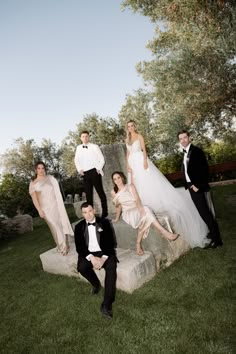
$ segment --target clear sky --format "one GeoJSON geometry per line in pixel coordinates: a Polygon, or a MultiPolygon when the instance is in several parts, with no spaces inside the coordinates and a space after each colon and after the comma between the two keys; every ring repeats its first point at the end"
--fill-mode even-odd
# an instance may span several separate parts
{"type": "Polygon", "coordinates": [[[125,100],[125,96],[143,85],[142,78],[138,76],[135,67],[137,62],[151,59],[151,53],[145,48],[146,42],[154,36],[154,25],[146,18],[127,10],[123,13],[120,8],[122,0],[0,0],[0,152],[4,153],[6,149],[13,147],[15,138],[34,139],[39,145],[43,138],[50,139],[54,142],[59,143],[65,138],[70,130],[74,131],[77,123],[81,122],[84,116],[94,112],[104,118],[108,116],[116,118],[125,100]]]}

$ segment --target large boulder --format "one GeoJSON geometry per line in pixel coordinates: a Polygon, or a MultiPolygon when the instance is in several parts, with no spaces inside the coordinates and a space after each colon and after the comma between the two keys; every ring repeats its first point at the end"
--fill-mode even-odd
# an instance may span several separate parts
{"type": "MultiPolygon", "coordinates": [[[[187,242],[181,237],[174,242],[169,242],[160,235],[158,235],[153,227],[151,227],[149,235],[143,242],[143,248],[147,251],[152,252],[156,260],[157,269],[159,269],[163,266],[168,266],[175,260],[187,252],[190,248],[187,242]]],[[[111,176],[114,171],[123,171],[127,176],[126,161],[126,148],[125,144],[115,144],[111,145],[104,145],[100,147],[104,155],[106,163],[104,167],[103,186],[107,197],[109,214],[110,219],[115,217],[115,209],[110,194],[113,187],[111,176]]],[[[119,222],[114,224],[117,237],[118,247],[124,249],[136,250],[137,230],[132,229],[132,227],[120,220],[119,222]]],[[[156,214],[157,218],[162,225],[170,231],[172,231],[171,222],[168,217],[168,215],[156,214]]],[[[94,205],[98,215],[101,214],[101,202],[95,190],[94,192],[94,205]]],[[[75,212],[79,220],[82,216],[80,206],[83,201],[79,201],[74,204],[75,212]]],[[[183,193],[182,188],[180,188],[178,192],[183,193]]]]}
{"type": "MultiPolygon", "coordinates": [[[[110,197],[110,193],[113,187],[111,176],[114,171],[123,171],[126,175],[126,148],[125,144],[113,144],[111,145],[102,145],[101,148],[105,159],[105,163],[103,171],[104,175],[102,178],[104,190],[107,197],[109,215],[115,215],[115,208],[110,197]]],[[[96,210],[98,214],[101,214],[101,202],[95,190],[94,193],[94,205],[96,210]]]]}
{"type": "MultiPolygon", "coordinates": [[[[147,252],[140,258],[134,251],[126,249],[117,248],[117,257],[119,261],[117,265],[117,278],[116,287],[128,293],[132,293],[136,289],[140,287],[145,283],[155,276],[156,272],[155,258],[151,252],[147,252]]],[[[56,248],[47,251],[40,255],[40,257],[44,271],[55,274],[77,277],[86,282],[86,279],[78,273],[77,268],[78,255],[76,251],[74,241],[72,237],[69,238],[70,250],[66,256],[61,255],[56,248]]],[[[100,270],[95,270],[98,277],[101,282],[102,286],[104,286],[105,273],[104,268],[100,270]]]]}
{"type": "Polygon", "coordinates": [[[4,224],[8,230],[15,230],[16,233],[23,234],[27,232],[33,231],[33,217],[27,214],[23,214],[25,215],[18,215],[12,218],[7,219],[2,222],[4,224]]]}
{"type": "MultiPolygon", "coordinates": [[[[146,239],[142,241],[143,250],[146,252],[151,252],[155,258],[157,271],[170,265],[177,259],[182,255],[186,253],[190,250],[190,246],[181,236],[175,241],[169,241],[161,236],[161,234],[157,233],[155,228],[151,225],[150,231],[146,239]]],[[[116,233],[118,247],[125,249],[136,250],[137,231],[130,226],[126,224],[122,219],[113,225],[116,233]]],[[[171,231],[167,216],[159,216],[158,219],[161,224],[165,227],[171,231]]]]}

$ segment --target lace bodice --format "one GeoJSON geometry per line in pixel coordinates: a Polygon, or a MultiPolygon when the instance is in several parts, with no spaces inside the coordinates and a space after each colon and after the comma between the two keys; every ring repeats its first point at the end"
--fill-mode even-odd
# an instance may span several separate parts
{"type": "Polygon", "coordinates": [[[126,146],[129,152],[132,153],[143,151],[141,149],[141,144],[139,139],[137,139],[130,145],[126,144],[126,146]]]}

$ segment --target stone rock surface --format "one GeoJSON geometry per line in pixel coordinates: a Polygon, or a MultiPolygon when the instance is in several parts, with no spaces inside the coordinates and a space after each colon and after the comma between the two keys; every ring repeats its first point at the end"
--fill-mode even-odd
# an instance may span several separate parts
{"type": "MultiPolygon", "coordinates": [[[[152,278],[161,268],[165,268],[171,264],[182,255],[189,251],[190,247],[187,243],[181,236],[174,242],[169,242],[156,232],[155,228],[151,227],[148,237],[143,242],[143,248],[146,253],[142,256],[136,255],[136,247],[137,231],[121,220],[113,225],[116,232],[118,248],[118,258],[120,262],[117,269],[117,288],[130,293],[152,278]]],[[[113,145],[105,145],[101,147],[106,162],[104,168],[103,184],[105,192],[107,196],[109,215],[111,219],[115,214],[115,208],[112,203],[110,195],[113,185],[111,178],[111,174],[115,171],[123,171],[126,175],[126,148],[125,144],[115,144],[113,145]]],[[[51,273],[81,277],[77,271],[77,256],[74,243],[74,239],[70,238],[71,249],[68,255],[64,257],[54,249],[48,251],[40,256],[44,270],[51,273]]],[[[163,226],[171,231],[171,224],[167,215],[156,214],[157,218],[163,226]]],[[[101,206],[99,197],[94,190],[94,205],[98,215],[101,213],[101,206]]],[[[80,207],[83,201],[74,202],[75,213],[79,219],[82,217],[80,207]]],[[[104,278],[104,270],[97,271],[99,279],[103,282],[104,278]]]]}
{"type": "MultiPolygon", "coordinates": [[[[117,265],[117,282],[116,284],[117,288],[129,293],[131,293],[155,276],[156,272],[155,258],[151,252],[146,252],[141,258],[132,250],[117,248],[117,255],[119,262],[117,265]]],[[[77,265],[78,255],[76,251],[73,238],[69,237],[70,250],[67,256],[63,256],[58,252],[56,248],[50,250],[40,255],[40,257],[44,271],[51,273],[78,277],[83,280],[86,281],[77,271],[77,265]]],[[[103,269],[99,271],[96,270],[96,273],[101,282],[102,286],[104,286],[105,271],[103,269]]]]}
{"type": "MultiPolygon", "coordinates": [[[[169,241],[164,238],[159,234],[157,233],[155,228],[151,226],[150,231],[147,238],[142,241],[142,246],[144,251],[151,252],[154,256],[156,261],[156,265],[157,271],[170,265],[177,259],[182,255],[186,253],[190,250],[190,247],[186,241],[181,236],[175,241],[169,241]]],[[[127,249],[136,250],[137,231],[130,226],[126,224],[122,219],[116,223],[113,223],[116,234],[118,247],[123,249],[127,249]]],[[[168,225],[166,216],[160,217],[159,215],[158,219],[161,224],[165,227],[169,229],[168,225]]]]}
{"type": "Polygon", "coordinates": [[[18,215],[12,218],[7,219],[2,222],[6,225],[7,229],[12,230],[12,229],[16,230],[16,232],[20,234],[25,234],[23,233],[33,231],[33,217],[27,214],[23,214],[25,215],[18,215]]]}
{"type": "MultiPolygon", "coordinates": [[[[114,171],[123,171],[126,175],[126,148],[125,144],[114,144],[110,145],[102,145],[101,148],[105,159],[105,163],[103,171],[104,175],[102,178],[104,190],[107,197],[108,207],[109,214],[110,216],[115,214],[115,208],[110,197],[110,193],[113,187],[111,176],[114,171]]],[[[94,193],[94,206],[98,214],[101,214],[101,205],[100,200],[95,190],[94,193]]]]}

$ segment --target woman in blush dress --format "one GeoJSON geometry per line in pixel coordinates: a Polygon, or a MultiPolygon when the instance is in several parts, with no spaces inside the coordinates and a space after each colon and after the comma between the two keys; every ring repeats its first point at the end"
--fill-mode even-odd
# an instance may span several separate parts
{"type": "Polygon", "coordinates": [[[29,192],[31,196],[33,203],[39,214],[39,216],[45,220],[49,227],[55,242],[57,246],[57,250],[63,255],[67,254],[69,249],[68,248],[67,235],[74,235],[68,216],[66,212],[62,197],[57,180],[51,175],[46,175],[46,166],[42,161],[38,161],[35,166],[36,178],[30,182],[29,188],[29,192]]]}
{"type": "Polygon", "coordinates": [[[132,184],[126,184],[126,178],[123,172],[117,171],[112,174],[112,179],[114,187],[111,192],[113,202],[116,207],[116,218],[111,221],[116,222],[119,220],[121,213],[124,221],[135,229],[138,229],[137,244],[136,243],[137,251],[137,255],[143,255],[142,243],[142,239],[146,238],[149,232],[150,225],[153,225],[160,234],[169,241],[173,241],[177,239],[178,235],[171,233],[164,228],[157,220],[150,209],[146,206],[143,206],[141,202],[138,194],[134,185],[132,184]]]}
{"type": "Polygon", "coordinates": [[[173,230],[177,233],[184,237],[191,247],[200,247],[204,248],[210,241],[207,239],[208,229],[206,225],[199,216],[199,215],[191,199],[184,189],[180,188],[176,189],[171,184],[153,163],[148,159],[144,140],[142,135],[137,132],[135,122],[131,120],[127,123],[127,137],[126,141],[127,153],[127,168],[129,173],[132,177],[131,179],[136,188],[141,200],[142,204],[151,208],[154,213],[164,214],[168,216],[173,230]]]}

